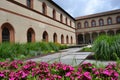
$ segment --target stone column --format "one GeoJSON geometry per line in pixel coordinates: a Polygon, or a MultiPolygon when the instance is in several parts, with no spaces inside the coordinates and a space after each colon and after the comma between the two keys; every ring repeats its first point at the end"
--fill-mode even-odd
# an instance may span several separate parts
{"type": "Polygon", "coordinates": [[[107,34],[108,30],[105,30],[106,35],[109,35],[107,34]]]}
{"type": "Polygon", "coordinates": [[[114,35],[116,35],[116,31],[118,30],[114,29],[114,35]]]}

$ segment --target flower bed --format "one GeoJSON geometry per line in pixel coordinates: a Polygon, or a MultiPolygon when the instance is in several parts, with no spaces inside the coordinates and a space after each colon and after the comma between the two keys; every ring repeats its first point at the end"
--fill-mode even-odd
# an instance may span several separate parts
{"type": "Polygon", "coordinates": [[[118,72],[120,71],[120,67],[118,67],[119,65],[114,64],[110,64],[108,65],[104,68],[96,68],[95,65],[88,63],[84,63],[80,66],[77,68],[75,68],[69,65],[58,63],[49,64],[44,62],[37,63],[32,61],[27,61],[29,62],[24,63],[21,61],[16,61],[8,62],[10,61],[6,61],[4,62],[0,62],[0,80],[119,80],[119,74],[118,72]]]}

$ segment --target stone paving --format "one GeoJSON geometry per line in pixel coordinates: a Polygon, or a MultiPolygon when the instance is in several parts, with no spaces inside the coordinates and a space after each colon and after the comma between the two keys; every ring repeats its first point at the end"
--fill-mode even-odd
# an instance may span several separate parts
{"type": "Polygon", "coordinates": [[[52,63],[56,62],[60,62],[66,64],[73,65],[71,66],[76,66],[83,62],[86,57],[92,53],[90,52],[77,52],[81,50],[79,49],[83,49],[81,48],[70,48],[68,49],[63,50],[58,53],[53,54],[42,57],[31,59],[30,60],[39,62],[39,61],[52,63]]]}

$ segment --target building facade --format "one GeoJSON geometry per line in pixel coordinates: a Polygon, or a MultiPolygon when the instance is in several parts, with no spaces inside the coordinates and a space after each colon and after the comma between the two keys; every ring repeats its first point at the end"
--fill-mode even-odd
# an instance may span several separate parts
{"type": "Polygon", "coordinates": [[[102,34],[113,35],[119,33],[120,33],[120,10],[116,10],[107,12],[100,13],[86,16],[74,18],[71,16],[58,5],[51,0],[0,0],[0,43],[7,41],[10,42],[20,42],[18,43],[35,42],[43,41],[52,42],[56,42],[58,43],[71,45],[74,44],[86,44],[94,41],[96,37],[102,34]]]}
{"type": "Polygon", "coordinates": [[[18,42],[22,43],[27,42],[36,42],[43,41],[55,42],[63,44],[76,44],[75,27],[75,19],[72,17],[56,4],[51,0],[0,0],[0,42],[8,41],[11,42],[18,42]]]}
{"type": "Polygon", "coordinates": [[[90,15],[79,17],[76,18],[76,36],[77,44],[88,44],[93,42],[96,38],[97,37],[100,35],[104,35],[102,34],[109,35],[115,35],[120,33],[120,10],[114,10],[112,11],[111,11],[100,13],[90,15]]]}

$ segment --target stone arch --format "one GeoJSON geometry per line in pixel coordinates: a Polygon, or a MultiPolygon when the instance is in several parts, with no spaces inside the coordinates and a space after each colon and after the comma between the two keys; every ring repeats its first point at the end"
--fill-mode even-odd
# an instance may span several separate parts
{"type": "Polygon", "coordinates": [[[85,43],[87,44],[91,43],[90,38],[90,34],[89,33],[85,33],[85,43]]]}
{"type": "Polygon", "coordinates": [[[1,36],[0,40],[1,38],[0,42],[14,42],[15,40],[15,36],[14,38],[15,32],[13,26],[9,23],[4,23],[3,25],[2,23],[1,30],[1,36]]]}
{"type": "Polygon", "coordinates": [[[53,42],[56,43],[57,43],[57,34],[55,32],[53,35],[53,42]]]}
{"type": "Polygon", "coordinates": [[[27,42],[35,42],[35,31],[31,28],[30,27],[27,31],[27,42]]]}
{"type": "Polygon", "coordinates": [[[62,33],[61,38],[61,44],[64,44],[64,37],[62,33]]]}
{"type": "Polygon", "coordinates": [[[43,34],[42,38],[43,36],[43,41],[48,42],[48,37],[49,37],[47,32],[45,31],[44,30],[43,34]]]}
{"type": "Polygon", "coordinates": [[[78,34],[77,39],[77,43],[79,44],[83,44],[84,43],[83,40],[83,34],[78,34]]]}

